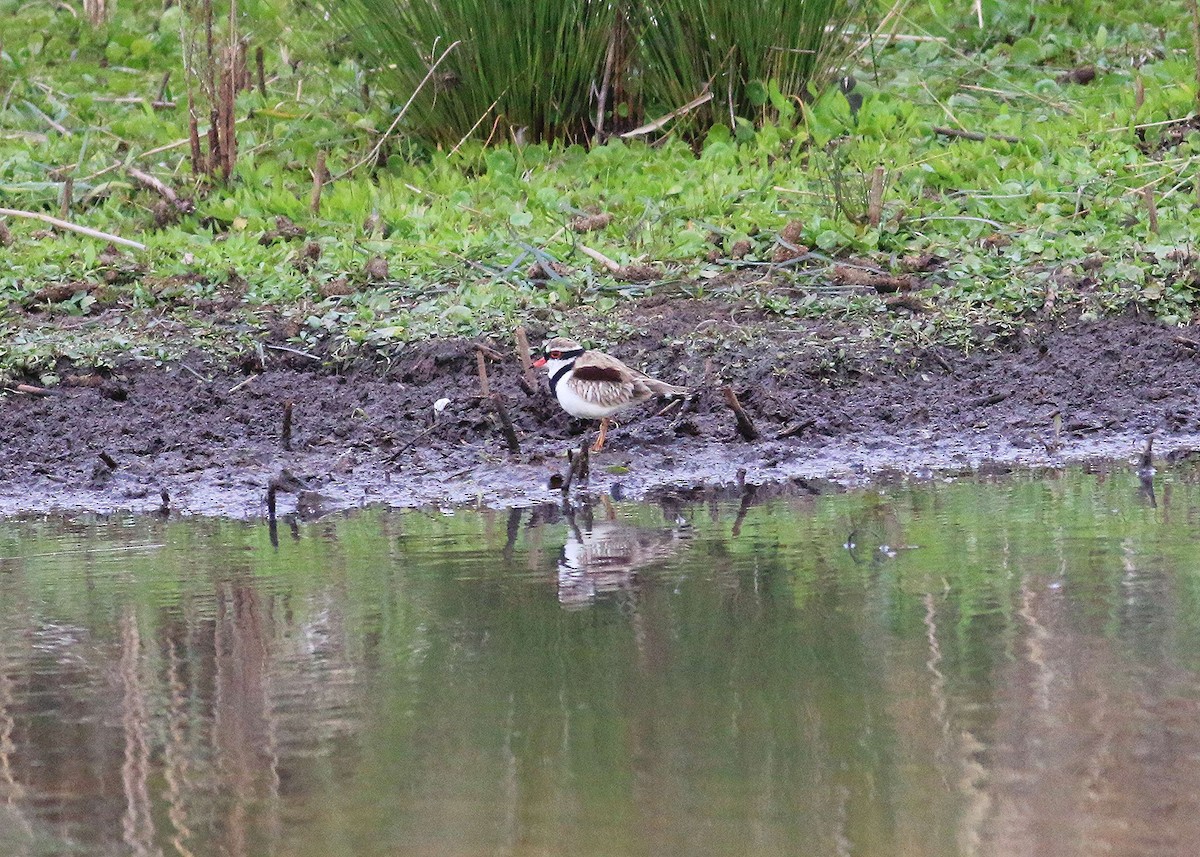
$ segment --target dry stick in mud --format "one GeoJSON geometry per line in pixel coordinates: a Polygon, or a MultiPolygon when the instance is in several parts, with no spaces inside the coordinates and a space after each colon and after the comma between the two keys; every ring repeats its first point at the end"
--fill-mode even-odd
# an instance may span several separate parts
{"type": "Polygon", "coordinates": [[[722,393],[727,404],[733,411],[735,415],[738,433],[747,441],[756,441],[759,437],[759,433],[748,414],[743,408],[731,386],[727,385],[722,388],[722,393]]]}
{"type": "Polygon", "coordinates": [[[282,448],[286,451],[291,451],[291,446],[292,424],[294,400],[289,399],[284,402],[282,430],[281,437],[282,448]]]}
{"type": "Polygon", "coordinates": [[[587,481],[589,474],[589,463],[590,447],[586,435],[577,454],[568,449],[568,460],[569,466],[561,488],[564,505],[567,501],[572,484],[578,477],[578,481],[587,481]]]}
{"type": "Polygon", "coordinates": [[[486,358],[482,350],[478,349],[476,353],[477,357],[477,367],[480,385],[481,398],[486,399],[490,397],[490,387],[486,365],[486,358]]]}
{"type": "Polygon", "coordinates": [[[13,385],[5,385],[3,388],[17,393],[42,397],[49,397],[54,395],[53,391],[48,389],[26,384],[17,384],[13,385]]]}
{"type": "Polygon", "coordinates": [[[518,326],[514,333],[519,358],[523,373],[521,381],[522,388],[531,395],[536,391],[536,377],[532,364],[532,357],[526,331],[523,326],[518,326]]]}
{"type": "Polygon", "coordinates": [[[491,394],[489,400],[493,409],[499,417],[506,442],[510,451],[515,454],[520,454],[521,450],[519,439],[505,405],[501,393],[497,391],[491,394]]]}

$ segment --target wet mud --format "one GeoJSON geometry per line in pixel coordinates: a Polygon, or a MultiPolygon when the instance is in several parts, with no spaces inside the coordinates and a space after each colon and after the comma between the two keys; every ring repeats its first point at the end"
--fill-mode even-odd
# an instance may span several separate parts
{"type": "MultiPolygon", "coordinates": [[[[1029,328],[1009,340],[968,354],[940,348],[894,353],[828,325],[792,323],[774,328],[744,314],[736,319],[743,337],[714,336],[735,308],[699,302],[640,307],[642,333],[620,341],[608,350],[653,375],[696,391],[683,407],[660,413],[661,403],[646,403],[625,413],[603,453],[591,459],[586,490],[634,498],[665,492],[740,491],[746,484],[814,492],[897,474],[929,476],[1022,466],[1052,466],[1093,458],[1134,460],[1152,434],[1157,462],[1200,444],[1200,329],[1168,328],[1141,316],[1029,328]],[[723,387],[731,387],[760,435],[754,442],[743,438],[723,387]]],[[[123,509],[251,517],[263,514],[272,483],[281,510],[309,515],[377,503],[401,506],[474,503],[503,506],[539,503],[562,496],[552,484],[567,471],[566,452],[591,439],[594,426],[571,420],[551,397],[543,375],[529,389],[511,344],[492,342],[483,351],[490,391],[501,395],[521,452],[512,452],[493,398],[483,398],[478,375],[479,351],[475,342],[441,340],[333,373],[301,354],[269,348],[234,366],[216,366],[198,354],[171,366],[126,365],[108,373],[64,366],[63,383],[49,397],[7,392],[0,401],[0,514],[123,509]]]]}

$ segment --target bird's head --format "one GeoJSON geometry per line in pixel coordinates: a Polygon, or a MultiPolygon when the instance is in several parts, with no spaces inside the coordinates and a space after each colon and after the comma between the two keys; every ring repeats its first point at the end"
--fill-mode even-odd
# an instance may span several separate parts
{"type": "Polygon", "coordinates": [[[561,337],[555,337],[547,342],[539,358],[533,362],[533,366],[540,367],[545,366],[548,373],[552,376],[562,368],[570,364],[586,350],[576,341],[561,337]]]}

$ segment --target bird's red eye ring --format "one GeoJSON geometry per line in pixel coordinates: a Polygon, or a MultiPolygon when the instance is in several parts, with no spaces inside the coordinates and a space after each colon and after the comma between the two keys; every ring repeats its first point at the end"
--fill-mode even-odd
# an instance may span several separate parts
{"type": "Polygon", "coordinates": [[[552,359],[560,359],[562,355],[562,352],[558,350],[554,350],[549,352],[549,357],[552,359]]]}

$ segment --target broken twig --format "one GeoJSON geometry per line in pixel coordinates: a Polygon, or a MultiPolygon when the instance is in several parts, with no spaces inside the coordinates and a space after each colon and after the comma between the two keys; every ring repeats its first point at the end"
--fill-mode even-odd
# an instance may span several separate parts
{"type": "Polygon", "coordinates": [[[727,404],[733,411],[736,419],[738,433],[747,441],[756,441],[759,437],[759,433],[750,417],[740,403],[736,394],[731,386],[727,385],[722,388],[722,393],[727,404]]]}
{"type": "Polygon", "coordinates": [[[514,333],[519,358],[527,391],[532,391],[536,389],[536,378],[532,364],[531,353],[526,331],[523,326],[518,326],[514,333]]]}
{"type": "Polygon", "coordinates": [[[486,359],[482,350],[477,350],[476,354],[477,358],[477,367],[480,385],[481,397],[485,399],[490,396],[490,387],[486,365],[486,359]]]}
{"type": "Polygon", "coordinates": [[[4,388],[18,393],[42,397],[49,397],[55,394],[49,389],[21,383],[23,384],[8,385],[4,388]]]}
{"type": "Polygon", "coordinates": [[[491,394],[489,401],[500,420],[503,433],[510,452],[520,455],[521,449],[519,439],[505,405],[501,393],[495,392],[491,394]]]}
{"type": "Polygon", "coordinates": [[[562,485],[562,494],[564,505],[567,501],[572,484],[576,481],[584,482],[589,478],[589,465],[590,447],[586,434],[578,452],[568,451],[568,459],[569,465],[567,473],[562,485]]]}
{"type": "Polygon", "coordinates": [[[117,245],[141,251],[146,250],[146,245],[138,242],[115,235],[75,224],[59,218],[36,212],[5,208],[0,208],[0,216],[6,216],[33,219],[46,223],[51,226],[101,240],[105,240],[117,245]]]}
{"type": "Polygon", "coordinates": [[[611,272],[614,273],[621,271],[621,265],[612,259],[606,256],[600,252],[580,243],[577,247],[583,253],[601,264],[611,272]]]}
{"type": "Polygon", "coordinates": [[[990,139],[995,139],[1013,143],[1017,143],[1021,142],[1019,138],[1008,135],[991,133],[993,134],[988,134],[939,126],[936,126],[931,129],[936,135],[975,141],[984,141],[990,139]]]}
{"type": "Polygon", "coordinates": [[[657,119],[632,130],[619,135],[623,140],[651,133],[660,129],[676,118],[685,114],[709,102],[713,99],[712,91],[707,91],[698,96],[691,101],[657,119]]]}

